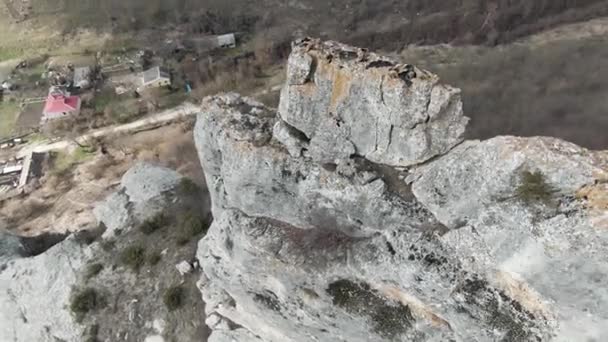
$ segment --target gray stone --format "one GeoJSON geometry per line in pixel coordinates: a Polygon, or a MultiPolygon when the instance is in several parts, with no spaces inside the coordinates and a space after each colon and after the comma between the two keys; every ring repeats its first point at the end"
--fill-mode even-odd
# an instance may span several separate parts
{"type": "Polygon", "coordinates": [[[238,113],[238,109],[252,100],[232,97],[230,101],[222,95],[206,99],[196,125],[194,135],[201,162],[204,166],[206,179],[211,194],[214,217],[225,208],[238,208],[251,216],[264,216],[287,222],[305,228],[323,225],[349,230],[359,226],[369,230],[366,234],[392,225],[412,229],[422,225],[431,225],[436,222],[417,202],[390,192],[380,174],[370,178],[369,172],[360,173],[368,180],[363,182],[357,177],[347,177],[330,170],[305,158],[293,158],[279,145],[269,139],[274,122],[274,113],[266,110],[260,115],[238,113]]]}
{"type": "Polygon", "coordinates": [[[288,61],[287,78],[299,81],[287,82],[282,90],[279,111],[281,119],[304,133],[311,141],[312,149],[324,150],[331,156],[343,154],[347,147],[352,145],[356,153],[374,162],[398,166],[406,166],[420,163],[445,152],[461,141],[468,118],[463,116],[459,90],[440,83],[437,76],[409,65],[402,65],[372,53],[365,53],[365,60],[360,58],[361,50],[334,42],[321,42],[308,39],[295,45],[288,61]],[[313,74],[306,77],[311,81],[303,82],[303,76],[307,71],[313,74]],[[312,59],[312,71],[308,66],[308,59],[312,59]]]}
{"type": "Polygon", "coordinates": [[[128,227],[131,223],[131,218],[129,210],[129,197],[123,192],[116,192],[111,194],[103,201],[99,203],[93,208],[93,212],[98,222],[105,224],[106,230],[103,235],[103,238],[110,238],[116,236],[116,231],[128,227]]]}
{"type": "Polygon", "coordinates": [[[138,203],[153,200],[161,196],[165,193],[174,189],[183,177],[175,171],[167,168],[161,167],[146,163],[138,163],[126,172],[123,176],[121,182],[121,186],[125,189],[125,193],[129,198],[131,202],[138,203]]]}
{"type": "Polygon", "coordinates": [[[262,340],[255,336],[249,331],[241,328],[238,328],[233,330],[216,330],[208,337],[208,342],[261,342],[262,340]]]}
{"type": "MultiPolygon", "coordinates": [[[[85,327],[97,322],[103,329],[112,326],[112,331],[103,331],[112,336],[112,340],[137,339],[141,340],[162,341],[165,322],[156,318],[164,303],[147,298],[152,291],[160,291],[176,281],[177,272],[171,272],[172,264],[167,265],[166,272],[161,272],[157,264],[156,269],[159,273],[142,272],[137,274],[125,269],[120,263],[118,268],[109,268],[115,261],[112,254],[136,243],[141,243],[137,236],[127,235],[126,231],[134,224],[142,221],[161,210],[174,210],[176,206],[182,209],[199,207],[191,202],[201,199],[182,196],[175,189],[182,177],[173,171],[146,164],[139,164],[124,175],[122,185],[117,191],[95,209],[95,213],[107,227],[111,236],[118,237],[111,250],[103,250],[100,242],[91,242],[87,239],[98,233],[95,229],[89,232],[79,232],[67,238],[58,234],[44,234],[34,237],[18,237],[0,232],[0,262],[6,263],[0,271],[0,341],[28,342],[33,341],[56,342],[54,341],[79,342],[84,340],[85,327]],[[82,323],[77,322],[70,308],[72,291],[84,287],[92,287],[114,306],[111,311],[104,308],[85,317],[82,323]],[[93,261],[103,266],[103,271],[91,278],[86,276],[93,261]],[[119,230],[123,230],[122,240],[115,234],[119,230]],[[121,323],[129,326],[129,330],[123,330],[125,326],[118,327],[121,323]]],[[[170,333],[177,339],[188,340],[204,334],[202,328],[204,317],[198,322],[190,321],[202,311],[202,303],[197,301],[173,315],[171,319],[188,319],[188,325],[170,333]]],[[[185,272],[185,265],[191,272],[192,266],[186,262],[179,269],[185,272]]],[[[171,258],[170,253],[165,253],[164,258],[171,258]]],[[[191,257],[182,255],[179,260],[191,257]]]]}
{"type": "MultiPolygon", "coordinates": [[[[361,59],[378,62],[377,56],[330,43],[320,43],[304,39],[300,44],[318,44],[313,46],[296,45],[294,53],[310,53],[313,57],[313,77],[297,86],[286,82],[278,119],[271,111],[256,106],[252,112],[252,101],[231,93],[205,99],[195,129],[195,141],[211,192],[214,220],[206,236],[200,241],[197,254],[202,270],[199,285],[213,331],[209,341],[416,341],[563,341],[606,340],[608,332],[608,294],[602,285],[608,276],[608,153],[592,152],[556,139],[500,137],[483,142],[469,141],[457,145],[465,125],[457,90],[437,84],[430,75],[415,68],[417,79],[398,79],[400,85],[383,91],[384,100],[403,114],[393,130],[404,135],[388,147],[361,154],[369,135],[370,122],[346,119],[336,114],[358,112],[373,118],[383,109],[370,107],[365,91],[353,91],[364,84],[355,82],[331,111],[327,110],[341,79],[354,79],[379,67],[361,68],[361,59]],[[548,201],[529,201],[517,194],[524,171],[540,172],[552,190],[548,201]],[[283,120],[309,138],[309,153],[293,153],[293,143],[270,133],[278,120],[283,120]],[[344,66],[329,82],[321,69],[335,63],[344,66]],[[421,144],[416,132],[445,139],[437,144],[421,144]],[[327,66],[328,56],[320,53],[339,53],[327,66]],[[347,143],[352,143],[356,153],[348,152],[347,143]],[[329,126],[332,118],[341,125],[329,126]],[[238,329],[228,330],[225,322],[238,329]]],[[[379,140],[386,139],[390,130],[378,134],[379,140]]],[[[375,71],[388,77],[391,70],[375,71]]]]}
{"type": "Polygon", "coordinates": [[[191,264],[190,263],[186,261],[183,261],[176,265],[176,268],[180,274],[182,276],[192,272],[193,268],[191,264]]]}
{"type": "Polygon", "coordinates": [[[76,342],[81,340],[81,335],[84,328],[76,323],[68,306],[71,291],[80,271],[90,256],[90,251],[87,246],[82,246],[75,238],[71,237],[42,254],[34,257],[13,260],[8,268],[0,272],[0,341],[63,341],[76,342]]]}
{"type": "Polygon", "coordinates": [[[417,168],[409,178],[414,194],[444,224],[451,227],[486,214],[489,206],[500,205],[502,209],[498,213],[515,226],[521,223],[522,218],[527,217],[525,210],[529,206],[516,198],[516,190],[521,181],[522,171],[541,172],[550,186],[556,191],[555,197],[574,196],[577,190],[599,178],[606,177],[607,172],[595,157],[595,154],[573,144],[553,138],[532,138],[498,137],[483,142],[475,141],[467,141],[442,158],[417,168]]]}
{"type": "Polygon", "coordinates": [[[288,151],[291,156],[297,158],[302,156],[302,151],[308,148],[308,142],[302,134],[298,131],[291,127],[282,120],[278,120],[274,126],[273,131],[273,135],[275,139],[276,139],[287,148],[288,151]]]}
{"type": "Polygon", "coordinates": [[[312,69],[313,59],[310,55],[302,54],[293,54],[289,56],[288,63],[288,74],[287,83],[293,85],[301,85],[311,80],[309,79],[312,69]]]}
{"type": "Polygon", "coordinates": [[[441,238],[443,242],[457,251],[471,268],[484,272],[491,281],[502,288],[532,314],[550,317],[555,321],[555,341],[600,340],[608,339],[608,291],[598,284],[608,280],[608,266],[605,256],[608,249],[608,231],[593,218],[593,202],[581,200],[579,190],[607,179],[606,153],[591,152],[572,144],[552,138],[529,138],[499,137],[482,142],[467,142],[440,159],[417,169],[414,174],[413,190],[417,197],[446,225],[456,228],[441,238]],[[516,190],[521,182],[521,171],[540,171],[554,190],[552,202],[532,205],[517,197],[516,190]]]}
{"type": "Polygon", "coordinates": [[[0,270],[4,269],[9,261],[20,258],[24,252],[24,249],[19,237],[12,234],[6,231],[0,230],[0,270]]]}
{"type": "Polygon", "coordinates": [[[102,238],[116,237],[116,230],[126,230],[132,228],[133,224],[146,220],[166,208],[173,198],[170,194],[178,185],[183,177],[173,170],[146,163],[138,163],[130,169],[123,175],[119,189],[94,207],[93,212],[98,222],[104,224],[107,229],[102,238]]]}

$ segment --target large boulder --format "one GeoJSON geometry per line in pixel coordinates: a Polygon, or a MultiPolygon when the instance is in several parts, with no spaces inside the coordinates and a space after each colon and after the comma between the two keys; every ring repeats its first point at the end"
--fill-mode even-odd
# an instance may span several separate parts
{"type": "Polygon", "coordinates": [[[210,189],[215,220],[196,253],[203,271],[199,286],[205,300],[212,340],[311,341],[540,341],[606,340],[608,294],[601,285],[608,275],[608,237],[605,225],[608,209],[608,153],[592,152],[556,139],[500,137],[491,140],[459,142],[466,120],[461,114],[457,90],[436,84],[436,76],[407,66],[397,66],[376,55],[336,43],[305,40],[295,45],[278,113],[234,93],[205,98],[195,129],[195,140],[210,189]],[[402,121],[392,123],[399,139],[394,148],[377,148],[367,141],[389,138],[365,118],[383,122],[387,117],[402,121]],[[366,85],[373,84],[375,75],[387,81],[395,71],[393,97],[384,91],[386,108],[379,108],[366,85]],[[409,133],[420,128],[427,138],[441,135],[444,140],[425,149],[409,133]],[[334,114],[340,125],[328,124],[334,114]],[[358,121],[367,128],[358,130],[358,121]],[[444,94],[433,100],[433,93],[444,94]],[[435,132],[433,125],[444,127],[435,132]]]}
{"type": "Polygon", "coordinates": [[[144,221],[161,211],[170,204],[173,197],[168,195],[176,189],[183,178],[180,174],[173,170],[147,163],[138,163],[130,169],[123,176],[119,188],[104,200],[96,205],[93,212],[98,222],[105,226],[104,238],[113,237],[119,231],[132,228],[133,224],[144,221]]]}
{"type": "Polygon", "coordinates": [[[436,75],[410,65],[404,65],[365,50],[330,41],[324,42],[308,38],[294,43],[287,67],[287,81],[282,90],[279,111],[280,118],[303,133],[310,141],[310,150],[314,159],[324,161],[347,158],[354,153],[373,162],[398,166],[407,166],[419,163],[446,152],[462,140],[468,118],[463,116],[460,90],[441,83],[436,75]]]}
{"type": "Polygon", "coordinates": [[[212,198],[214,216],[218,216],[224,208],[237,208],[252,216],[262,216],[295,224],[305,229],[323,225],[344,227],[359,226],[381,231],[390,226],[415,227],[437,223],[430,214],[414,199],[406,185],[402,184],[404,189],[392,189],[385,179],[390,176],[397,178],[396,174],[386,175],[376,171],[377,166],[363,160],[352,161],[350,176],[342,175],[337,165],[324,165],[313,163],[310,159],[292,157],[279,142],[271,138],[276,114],[255,101],[232,93],[208,98],[204,100],[202,112],[197,122],[194,135],[212,198]]]}
{"type": "Polygon", "coordinates": [[[32,341],[80,341],[84,327],[77,324],[69,308],[69,301],[72,287],[76,282],[82,268],[91,254],[90,249],[72,236],[64,241],[54,246],[44,253],[34,257],[16,259],[10,262],[4,270],[0,271],[0,336],[0,340],[21,342],[32,341]]]}
{"type": "MultiPolygon", "coordinates": [[[[195,202],[192,206],[199,210],[202,199],[199,194],[185,194],[180,192],[179,187],[182,177],[173,170],[143,163],[132,167],[124,176],[118,190],[93,210],[107,229],[103,236],[107,239],[114,238],[105,248],[100,241],[92,242],[101,232],[99,228],[84,232],[79,232],[67,237],[61,235],[47,234],[35,237],[20,237],[0,231],[0,328],[0,341],[28,342],[32,341],[51,342],[61,341],[76,342],[85,340],[86,325],[103,324],[116,319],[129,326],[132,331],[144,335],[153,333],[153,328],[143,326],[142,320],[158,315],[164,305],[162,301],[152,300],[141,305],[137,325],[126,322],[123,316],[117,316],[123,310],[131,310],[134,298],[121,299],[125,294],[143,297],[158,292],[161,284],[166,287],[180,277],[172,263],[170,267],[173,273],[166,272],[160,280],[155,274],[133,275],[116,268],[116,253],[132,245],[142,243],[141,238],[126,233],[136,224],[172,206],[184,206],[186,202],[195,202]],[[112,300],[121,301],[113,304],[113,311],[93,322],[80,322],[70,307],[73,291],[94,285],[112,300]],[[88,278],[89,265],[97,263],[105,268],[95,283],[88,278]],[[155,308],[147,313],[143,310],[149,306],[155,308]],[[107,248],[117,248],[113,251],[106,251],[107,248]],[[111,268],[109,259],[114,264],[111,268]]],[[[201,336],[202,317],[199,324],[190,324],[172,335],[182,338],[196,334],[201,336]]],[[[187,312],[191,316],[201,313],[201,303],[195,302],[187,312]]],[[[182,258],[171,244],[172,251],[162,258],[182,258]]],[[[150,245],[150,251],[163,247],[167,242],[157,240],[158,245],[150,245]]],[[[104,329],[116,328],[121,324],[116,323],[104,329]]],[[[171,315],[177,319],[180,315],[171,315]]]]}
{"type": "Polygon", "coordinates": [[[555,322],[555,341],[584,341],[608,339],[608,290],[599,284],[608,281],[608,261],[605,256],[608,249],[608,225],[596,218],[608,215],[606,203],[593,200],[608,197],[608,189],[604,185],[608,179],[608,153],[589,151],[570,143],[551,138],[532,138],[499,137],[483,142],[467,142],[440,159],[418,168],[411,178],[415,195],[443,223],[453,229],[441,238],[442,242],[458,251],[470,267],[488,274],[494,281],[513,295],[523,307],[533,313],[548,312],[555,322]],[[526,181],[522,176],[527,172],[543,176],[549,196],[544,202],[530,203],[520,192],[526,181]]]}

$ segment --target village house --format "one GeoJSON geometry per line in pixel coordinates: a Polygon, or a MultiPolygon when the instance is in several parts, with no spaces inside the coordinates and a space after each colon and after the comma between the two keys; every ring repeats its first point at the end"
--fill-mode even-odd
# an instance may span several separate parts
{"type": "Polygon", "coordinates": [[[73,76],[72,87],[76,89],[80,89],[84,90],[89,88],[91,84],[91,67],[76,67],[73,72],[73,76]]]}
{"type": "Polygon", "coordinates": [[[142,89],[158,87],[167,86],[171,85],[171,81],[169,73],[165,71],[158,66],[157,66],[142,72],[142,89]]]}
{"type": "Polygon", "coordinates": [[[77,96],[72,96],[67,92],[56,87],[52,87],[46,100],[42,115],[41,122],[43,124],[48,121],[73,115],[77,115],[80,113],[81,105],[81,99],[77,96]]]}
{"type": "Polygon", "coordinates": [[[217,41],[217,45],[222,48],[232,48],[236,47],[236,39],[234,33],[232,33],[228,34],[220,35],[216,37],[217,41]]]}

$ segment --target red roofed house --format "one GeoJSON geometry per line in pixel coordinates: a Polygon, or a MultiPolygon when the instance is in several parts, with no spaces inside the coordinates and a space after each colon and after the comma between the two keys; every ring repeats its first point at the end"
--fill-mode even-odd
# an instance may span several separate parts
{"type": "Polygon", "coordinates": [[[81,105],[81,99],[77,96],[70,96],[70,94],[54,87],[50,89],[50,90],[44,106],[41,122],[44,123],[50,120],[66,117],[70,115],[77,115],[80,113],[81,105]]]}

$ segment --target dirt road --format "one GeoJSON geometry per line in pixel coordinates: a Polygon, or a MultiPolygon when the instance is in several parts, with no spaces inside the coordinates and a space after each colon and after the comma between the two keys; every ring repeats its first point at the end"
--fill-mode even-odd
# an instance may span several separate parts
{"type": "MultiPolygon", "coordinates": [[[[93,138],[102,137],[109,134],[132,131],[141,128],[171,121],[184,117],[196,114],[200,111],[200,107],[188,102],[186,102],[179,106],[127,124],[111,126],[95,130],[76,138],[79,143],[84,143],[93,138]]],[[[74,140],[62,140],[49,143],[44,142],[32,145],[27,145],[18,153],[18,157],[21,158],[34,152],[38,153],[67,148],[74,145],[74,140]]]]}

